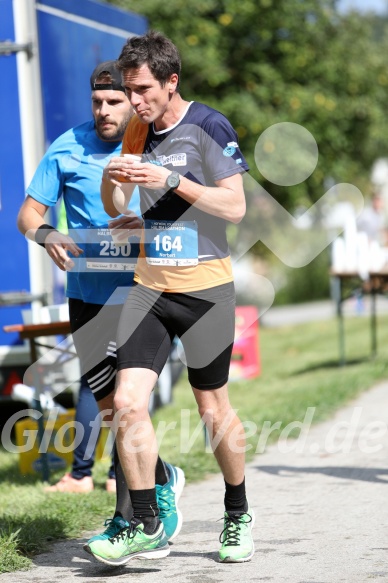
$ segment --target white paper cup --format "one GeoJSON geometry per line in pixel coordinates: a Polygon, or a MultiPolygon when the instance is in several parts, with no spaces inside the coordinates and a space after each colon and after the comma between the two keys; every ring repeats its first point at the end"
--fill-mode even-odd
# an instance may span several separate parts
{"type": "MultiPolygon", "coordinates": [[[[126,184],[125,182],[121,182],[120,186],[116,186],[113,191],[113,203],[116,209],[123,215],[128,208],[130,197],[129,192],[125,192],[129,185],[129,188],[131,195],[133,187],[130,183],[130,185],[126,184]]],[[[125,158],[134,162],[141,162],[141,156],[137,155],[129,154],[122,154],[121,156],[125,158]]],[[[116,241],[114,237],[114,243],[118,245],[122,245],[127,244],[127,241],[125,242],[116,241]]],[[[114,236],[112,232],[111,233],[113,238],[114,236]]]]}
{"type": "Polygon", "coordinates": [[[60,321],[60,306],[58,305],[51,305],[49,306],[48,307],[49,314],[50,316],[50,322],[56,322],[60,321]]]}
{"type": "Polygon", "coordinates": [[[69,319],[69,305],[66,301],[66,303],[60,304],[58,305],[59,309],[59,320],[62,321],[68,321],[69,319]]]}
{"type": "Polygon", "coordinates": [[[32,311],[31,309],[27,309],[25,310],[21,310],[23,324],[28,325],[34,324],[33,323],[32,311]]]}
{"type": "MultiPolygon", "coordinates": [[[[140,155],[126,154],[121,154],[121,157],[123,157],[127,160],[125,161],[140,162],[141,162],[141,157],[140,155]]],[[[126,180],[124,178],[120,177],[118,178],[116,178],[118,182],[120,182],[124,184],[126,183],[126,180]]]]}
{"type": "Polygon", "coordinates": [[[51,322],[51,317],[50,313],[49,308],[48,306],[44,306],[40,308],[40,323],[47,324],[51,322]]]}
{"type": "Polygon", "coordinates": [[[40,306],[32,306],[32,308],[31,309],[27,309],[21,310],[22,320],[23,320],[23,324],[28,325],[36,324],[45,323],[42,319],[41,317],[42,307],[40,306]]]}
{"type": "Polygon", "coordinates": [[[141,157],[140,155],[126,154],[122,154],[123,157],[131,161],[136,162],[141,162],[141,157]]]}

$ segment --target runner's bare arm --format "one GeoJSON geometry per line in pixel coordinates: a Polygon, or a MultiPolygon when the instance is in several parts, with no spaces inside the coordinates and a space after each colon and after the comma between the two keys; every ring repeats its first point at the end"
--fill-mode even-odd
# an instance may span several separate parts
{"type": "MultiPolygon", "coordinates": [[[[240,173],[231,176],[215,182],[216,186],[212,187],[205,186],[198,184],[183,176],[180,177],[180,185],[173,191],[185,200],[203,211],[237,224],[241,221],[245,214],[246,206],[242,177],[240,173]]],[[[166,182],[167,178],[171,172],[166,168],[148,163],[134,163],[131,169],[131,175],[127,177],[128,182],[153,189],[157,189],[166,188],[166,182]]]]}
{"type": "Polygon", "coordinates": [[[132,163],[130,161],[126,161],[124,157],[113,157],[104,169],[101,184],[100,192],[105,212],[112,217],[116,217],[121,214],[125,213],[127,208],[135,186],[128,183],[128,178],[132,163]]]}
{"type": "MultiPolygon", "coordinates": [[[[69,250],[75,257],[84,252],[75,243],[72,238],[55,230],[49,232],[45,238],[45,248],[48,254],[57,266],[63,271],[71,269],[74,265],[67,253],[69,250]]],[[[26,236],[29,240],[34,241],[38,228],[45,224],[44,217],[49,207],[28,196],[27,196],[18,214],[17,221],[17,225],[22,234],[26,236]]]]}

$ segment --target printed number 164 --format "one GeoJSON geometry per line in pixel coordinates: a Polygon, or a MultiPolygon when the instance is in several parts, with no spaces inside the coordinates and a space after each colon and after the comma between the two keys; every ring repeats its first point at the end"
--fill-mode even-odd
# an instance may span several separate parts
{"type": "Polygon", "coordinates": [[[168,252],[174,249],[178,252],[182,252],[182,247],[181,236],[177,236],[173,238],[169,235],[157,235],[154,239],[156,246],[156,251],[161,251],[168,252]]]}

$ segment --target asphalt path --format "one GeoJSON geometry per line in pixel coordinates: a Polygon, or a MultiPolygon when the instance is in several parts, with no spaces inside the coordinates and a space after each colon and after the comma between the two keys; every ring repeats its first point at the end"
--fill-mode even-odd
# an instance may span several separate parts
{"type": "Polygon", "coordinates": [[[32,570],[0,575],[0,583],[55,583],[61,580],[80,583],[101,583],[109,581],[140,581],[144,583],[156,583],[171,581],[179,583],[265,582],[282,583],[369,583],[374,580],[388,583],[388,382],[382,382],[363,394],[328,421],[310,426],[312,411],[308,413],[297,440],[287,439],[287,429],[278,443],[270,446],[248,465],[246,475],[249,500],[256,513],[256,523],[253,531],[256,552],[251,562],[239,564],[221,564],[217,561],[218,537],[222,527],[223,503],[223,483],[220,475],[184,487],[180,505],[184,518],[182,531],[171,546],[171,553],[166,559],[151,561],[134,559],[123,567],[113,568],[102,564],[83,552],[82,545],[90,533],[81,538],[53,544],[49,551],[36,557],[32,570]]]}

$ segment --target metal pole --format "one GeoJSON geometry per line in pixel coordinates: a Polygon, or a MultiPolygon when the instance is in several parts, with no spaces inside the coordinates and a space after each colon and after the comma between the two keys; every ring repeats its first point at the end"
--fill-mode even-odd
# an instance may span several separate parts
{"type": "MultiPolygon", "coordinates": [[[[35,398],[33,402],[33,406],[40,414],[37,421],[38,427],[38,436],[39,450],[43,445],[43,451],[40,452],[41,469],[42,479],[44,482],[48,482],[50,473],[48,459],[46,444],[44,442],[44,432],[45,428],[44,423],[45,421],[44,412],[42,408],[40,400],[41,388],[41,382],[40,375],[38,371],[38,367],[33,366],[33,385],[35,389],[35,398]]],[[[30,347],[31,363],[36,363],[38,355],[34,338],[30,338],[30,347]]]]}
{"type": "Polygon", "coordinates": [[[373,286],[372,288],[371,293],[371,351],[372,357],[376,357],[377,353],[377,329],[376,306],[376,292],[373,286]]]}
{"type": "Polygon", "coordinates": [[[342,281],[340,276],[333,276],[331,279],[331,289],[332,297],[335,302],[336,306],[336,310],[338,321],[339,343],[339,362],[340,366],[345,365],[345,338],[344,321],[342,307],[342,281]]]}

